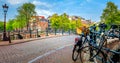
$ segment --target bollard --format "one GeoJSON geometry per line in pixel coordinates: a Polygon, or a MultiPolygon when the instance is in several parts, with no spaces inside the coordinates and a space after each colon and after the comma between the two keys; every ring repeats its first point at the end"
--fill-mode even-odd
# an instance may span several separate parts
{"type": "Polygon", "coordinates": [[[32,38],[32,30],[31,29],[29,30],[30,34],[30,38],[32,38]]]}
{"type": "Polygon", "coordinates": [[[11,43],[10,32],[9,30],[8,32],[8,37],[9,43],[11,43]]]}
{"type": "Polygon", "coordinates": [[[46,28],[46,36],[48,36],[48,28],[46,28]]]}

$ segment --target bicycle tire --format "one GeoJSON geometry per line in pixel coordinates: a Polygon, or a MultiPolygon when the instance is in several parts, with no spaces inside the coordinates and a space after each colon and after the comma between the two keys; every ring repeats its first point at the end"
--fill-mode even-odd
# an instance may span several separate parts
{"type": "MultiPolygon", "coordinates": [[[[96,55],[96,57],[93,57],[95,58],[98,59],[96,58],[98,56],[101,57],[101,60],[98,61],[98,60],[96,60],[97,62],[100,62],[100,63],[105,63],[105,59],[106,58],[104,52],[101,51],[99,51],[99,53],[97,55],[96,54],[97,52],[96,52],[96,49],[99,49],[91,46],[85,46],[85,47],[83,47],[80,49],[80,61],[81,61],[81,63],[87,63],[90,62],[90,60],[92,57],[96,55]],[[93,55],[92,56],[90,56],[90,48],[94,49],[92,50],[93,55]],[[96,52],[95,54],[93,52],[96,52]],[[86,56],[84,56],[85,54],[86,56]],[[99,55],[100,55],[100,56],[99,55]],[[102,56],[102,57],[101,56],[102,56]]],[[[93,62],[95,62],[95,59],[93,59],[93,62]]]]}
{"type": "Polygon", "coordinates": [[[89,55],[89,51],[88,47],[90,46],[84,46],[86,47],[82,47],[80,50],[80,59],[81,63],[84,63],[84,61],[89,61],[87,60],[88,58],[86,60],[86,56],[84,56],[84,52],[85,53],[88,55],[87,58],[89,55]]]}
{"type": "Polygon", "coordinates": [[[72,60],[75,61],[77,60],[79,55],[79,50],[78,52],[79,46],[78,45],[74,45],[73,51],[72,54],[72,60]]]}

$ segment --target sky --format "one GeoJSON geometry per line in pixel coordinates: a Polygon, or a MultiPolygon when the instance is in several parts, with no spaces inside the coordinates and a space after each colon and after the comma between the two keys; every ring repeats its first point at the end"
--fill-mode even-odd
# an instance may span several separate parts
{"type": "Polygon", "coordinates": [[[29,2],[33,3],[36,7],[35,11],[37,12],[37,15],[41,16],[45,16],[46,19],[47,17],[53,15],[51,14],[58,13],[56,14],[60,15],[64,13],[66,13],[71,16],[80,16],[86,19],[87,20],[91,20],[95,22],[96,22],[100,21],[100,17],[102,14],[103,10],[106,6],[106,3],[110,1],[114,3],[114,4],[118,6],[118,9],[120,9],[120,0],[0,0],[0,21],[4,21],[4,14],[2,6],[3,5],[6,3],[9,7],[7,14],[7,16],[6,20],[8,21],[10,19],[14,19],[17,14],[18,14],[17,9],[17,8],[21,6],[25,3],[29,2]]]}

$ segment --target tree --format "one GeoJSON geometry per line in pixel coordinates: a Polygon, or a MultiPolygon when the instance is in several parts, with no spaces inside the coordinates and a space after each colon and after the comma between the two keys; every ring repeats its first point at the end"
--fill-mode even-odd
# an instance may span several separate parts
{"type": "Polygon", "coordinates": [[[21,15],[17,15],[15,20],[17,25],[17,27],[19,30],[26,26],[25,24],[27,24],[25,17],[23,14],[19,14],[21,15]]]}
{"type": "Polygon", "coordinates": [[[82,25],[81,20],[79,17],[76,21],[75,19],[76,23],[76,28],[78,28],[82,25]]]}
{"type": "Polygon", "coordinates": [[[0,21],[0,31],[3,31],[4,29],[4,22],[0,21]]]}
{"type": "Polygon", "coordinates": [[[14,19],[13,19],[11,20],[10,20],[7,22],[6,29],[12,31],[10,30],[14,30],[14,25],[13,27],[14,19]]]}
{"type": "Polygon", "coordinates": [[[77,34],[78,31],[76,30],[82,26],[84,26],[81,22],[81,18],[77,17],[79,18],[72,20],[72,27],[71,25],[72,28],[72,32],[74,29],[77,34]]]}
{"type": "Polygon", "coordinates": [[[56,34],[57,28],[58,30],[60,25],[59,20],[60,22],[58,14],[53,14],[50,19],[51,25],[51,26],[55,31],[55,36],[56,34]]]}
{"type": "Polygon", "coordinates": [[[62,33],[62,35],[64,31],[68,31],[72,30],[72,31],[76,29],[77,28],[78,28],[82,25],[81,20],[82,19],[78,18],[74,20],[69,20],[69,16],[65,13],[64,13],[60,15],[57,14],[53,14],[50,19],[52,28],[59,30],[58,29],[63,32],[62,33]]]}
{"type": "Polygon", "coordinates": [[[72,31],[76,30],[76,21],[70,21],[70,28],[72,31]]]}
{"type": "Polygon", "coordinates": [[[27,30],[28,30],[29,24],[29,20],[31,17],[32,16],[36,13],[35,10],[35,5],[31,3],[24,3],[23,5],[18,8],[18,11],[19,15],[17,17],[19,21],[21,18],[22,18],[22,22],[23,20],[22,24],[23,23],[27,26],[27,30]],[[20,16],[24,16],[22,17],[20,16]],[[25,24],[25,22],[26,22],[26,23],[25,24]]]}
{"type": "Polygon", "coordinates": [[[57,14],[53,14],[50,19],[52,28],[56,29],[54,28],[59,29],[60,24],[59,23],[59,16],[57,14]]]}
{"type": "Polygon", "coordinates": [[[68,31],[70,29],[70,25],[68,24],[70,24],[70,20],[68,19],[68,15],[66,13],[62,13],[64,14],[60,15],[60,29],[62,29],[64,31],[68,31]]]}
{"type": "MultiPolygon", "coordinates": [[[[118,10],[116,5],[112,2],[108,2],[106,8],[104,9],[101,17],[101,21],[104,22],[109,25],[114,24],[112,23],[116,24],[118,20],[118,10]]],[[[120,17],[120,16],[119,15],[119,17],[120,17]]]]}
{"type": "Polygon", "coordinates": [[[119,10],[115,17],[116,19],[115,23],[118,24],[120,24],[120,10],[119,10]]]}

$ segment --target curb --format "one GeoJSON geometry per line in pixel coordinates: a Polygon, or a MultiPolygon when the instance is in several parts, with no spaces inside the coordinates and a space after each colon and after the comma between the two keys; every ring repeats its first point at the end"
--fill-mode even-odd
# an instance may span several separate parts
{"type": "Polygon", "coordinates": [[[58,37],[65,36],[70,36],[68,35],[58,35],[54,36],[48,36],[36,38],[30,39],[26,40],[28,39],[24,40],[26,39],[18,40],[18,43],[16,40],[16,43],[14,39],[12,43],[9,43],[9,41],[5,41],[8,43],[4,44],[0,44],[0,46],[6,46],[18,44],[29,42],[37,40],[40,40],[50,38],[58,37]],[[14,42],[15,42],[15,43],[14,44],[14,42]]]}

